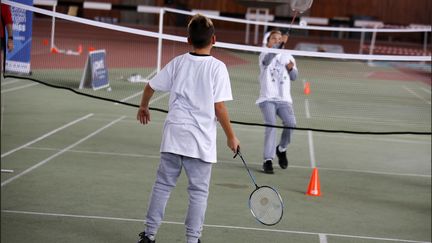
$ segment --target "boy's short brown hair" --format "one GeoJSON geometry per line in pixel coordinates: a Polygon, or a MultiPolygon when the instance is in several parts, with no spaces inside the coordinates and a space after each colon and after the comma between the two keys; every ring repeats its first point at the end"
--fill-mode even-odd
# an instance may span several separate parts
{"type": "Polygon", "coordinates": [[[279,34],[282,35],[281,31],[277,29],[275,29],[271,31],[267,38],[267,43],[269,41],[271,36],[275,34],[279,34]]]}
{"type": "Polygon", "coordinates": [[[203,48],[207,46],[211,43],[211,39],[214,34],[215,30],[214,26],[211,20],[208,18],[200,14],[197,14],[193,16],[189,22],[188,27],[188,36],[192,45],[196,48],[203,48]]]}

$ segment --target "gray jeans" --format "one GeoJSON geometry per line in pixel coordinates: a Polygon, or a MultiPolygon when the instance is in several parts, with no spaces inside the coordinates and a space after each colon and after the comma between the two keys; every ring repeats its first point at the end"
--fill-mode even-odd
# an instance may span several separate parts
{"type": "MultiPolygon", "coordinates": [[[[262,113],[264,118],[265,124],[272,125],[276,125],[276,117],[279,116],[282,120],[283,126],[296,127],[296,121],[293,108],[291,103],[286,102],[282,102],[266,101],[259,104],[262,113]]],[[[276,128],[266,127],[265,130],[264,147],[263,160],[271,160],[275,157],[276,147],[276,128]]],[[[292,129],[283,129],[283,130],[279,144],[280,148],[286,148],[291,141],[292,129]]]]}
{"type": "Polygon", "coordinates": [[[212,164],[203,161],[199,159],[187,157],[170,153],[161,153],[161,158],[156,180],[152,190],[146,218],[146,234],[155,236],[164,216],[165,208],[171,192],[175,185],[183,167],[184,167],[189,183],[188,187],[189,201],[188,209],[185,221],[187,243],[196,243],[201,235],[203,225],[206,211],[208,198],[212,164]]]}

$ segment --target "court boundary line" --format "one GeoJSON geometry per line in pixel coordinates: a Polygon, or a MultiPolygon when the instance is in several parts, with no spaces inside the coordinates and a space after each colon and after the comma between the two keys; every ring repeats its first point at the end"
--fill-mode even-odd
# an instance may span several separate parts
{"type": "Polygon", "coordinates": [[[396,122],[394,120],[388,119],[381,119],[376,117],[374,118],[370,118],[358,116],[349,116],[333,115],[325,116],[319,115],[315,115],[314,118],[327,119],[340,119],[345,120],[349,119],[350,120],[354,120],[358,123],[368,123],[381,124],[385,124],[391,122],[394,124],[399,125],[403,124],[414,125],[421,125],[428,124],[427,122],[425,123],[415,123],[412,121],[400,121],[400,120],[396,122]]]}
{"type": "MultiPolygon", "coordinates": [[[[127,97],[120,100],[122,102],[124,102],[136,97],[137,96],[143,93],[143,90],[140,90],[142,91],[136,93],[132,95],[127,97]]],[[[157,71],[157,69],[153,70],[150,74],[145,77],[146,80],[148,80],[155,75],[156,75],[157,71]]],[[[119,103],[114,103],[117,104],[119,103]]]]}
{"type": "Polygon", "coordinates": [[[431,105],[431,101],[429,101],[424,98],[411,89],[404,85],[403,88],[411,94],[415,96],[428,104],[431,105]]]}
{"type": "Polygon", "coordinates": [[[77,123],[90,117],[94,115],[94,113],[90,113],[86,115],[68,123],[45,134],[27,143],[9,151],[2,154],[1,153],[1,158],[3,158],[19,150],[37,142],[51,135],[68,127],[77,123]]]}
{"type": "MultiPolygon", "coordinates": [[[[328,133],[316,133],[315,136],[322,137],[327,137],[349,139],[359,139],[375,141],[392,142],[406,143],[413,144],[431,144],[431,141],[416,141],[412,139],[395,138],[395,139],[380,137],[376,137],[372,138],[367,135],[363,135],[353,134],[348,135],[328,133]]],[[[264,130],[260,130],[260,128],[245,126],[247,127],[237,124],[233,124],[231,125],[236,126],[236,130],[255,132],[263,133],[264,130]]],[[[152,118],[151,124],[155,123],[163,125],[165,120],[164,119],[152,118]]],[[[136,123],[135,117],[126,117],[131,120],[125,120],[122,122],[136,123]]],[[[296,131],[296,134],[300,134],[306,136],[308,136],[306,132],[302,130],[298,130],[300,131],[296,131]]],[[[97,113],[100,115],[112,116],[111,114],[97,113]]],[[[107,120],[109,119],[97,118],[93,118],[96,119],[103,120],[107,120]]],[[[393,136],[404,136],[406,135],[396,134],[393,136]]],[[[411,136],[417,136],[416,134],[411,136]]]]}
{"type": "MultiPolygon", "coordinates": [[[[399,239],[379,237],[364,236],[330,233],[309,232],[305,231],[295,231],[275,229],[268,229],[251,227],[235,226],[226,225],[204,224],[204,227],[213,228],[222,228],[236,230],[243,230],[258,231],[271,232],[292,234],[311,235],[317,235],[321,240],[321,236],[329,236],[345,238],[364,239],[386,241],[404,242],[417,243],[432,243],[429,241],[420,241],[399,239]]],[[[57,217],[74,218],[93,219],[106,220],[117,221],[136,222],[140,222],[145,223],[144,219],[123,218],[117,217],[99,216],[85,215],[71,214],[49,213],[29,211],[9,210],[3,210],[2,208],[1,213],[22,214],[29,215],[50,216],[57,217]]],[[[184,222],[168,221],[163,220],[162,223],[165,224],[184,225],[184,222]]]]}
{"type": "Polygon", "coordinates": [[[319,239],[320,243],[327,243],[327,238],[326,234],[321,233],[317,234],[319,235],[319,239]]]}
{"type": "MultiPolygon", "coordinates": [[[[316,162],[314,145],[313,140],[312,131],[307,131],[308,136],[309,152],[311,168],[316,168],[316,162]]],[[[305,106],[306,118],[309,119],[311,118],[309,106],[309,100],[307,99],[305,99],[305,106]]],[[[305,84],[305,82],[303,79],[303,83],[305,84]]]]}
{"type": "Polygon", "coordinates": [[[20,82],[23,80],[16,79],[9,81],[5,81],[1,82],[1,86],[7,85],[19,82],[20,82]]]}
{"type": "MultiPolygon", "coordinates": [[[[401,176],[421,177],[426,178],[431,178],[432,175],[427,175],[408,173],[401,173],[385,172],[375,171],[363,170],[347,169],[343,169],[324,167],[319,167],[320,170],[336,171],[341,172],[361,173],[374,174],[382,175],[401,176]]],[[[131,157],[145,158],[158,159],[160,158],[160,154],[155,155],[143,154],[135,154],[121,153],[107,152],[103,152],[97,151],[99,152],[80,150],[69,150],[66,152],[77,153],[92,154],[120,156],[131,157]]],[[[56,151],[61,150],[55,148],[31,147],[26,147],[26,149],[43,150],[49,150],[56,151]]],[[[239,163],[224,160],[220,160],[216,163],[235,165],[239,163]]],[[[292,168],[307,169],[311,168],[308,166],[291,165],[288,167],[292,168]]],[[[248,162],[248,164],[259,166],[263,165],[257,162],[256,163],[252,162],[248,162]]]]}
{"type": "Polygon", "coordinates": [[[1,95],[2,94],[9,92],[18,90],[26,88],[33,86],[38,85],[38,83],[32,83],[28,84],[20,86],[17,87],[4,90],[1,91],[1,95]]]}
{"type": "Polygon", "coordinates": [[[431,94],[431,91],[423,87],[420,87],[422,90],[429,94],[431,94]]]}
{"type": "Polygon", "coordinates": [[[74,147],[92,137],[107,128],[121,120],[125,118],[125,116],[121,116],[121,117],[115,120],[100,128],[81,139],[74,143],[61,150],[53,155],[52,155],[45,159],[30,167],[18,174],[14,176],[9,178],[1,183],[1,187],[5,186],[6,185],[24,175],[43,165],[48,162],[52,159],[66,152],[70,149],[74,147]]]}
{"type": "MultiPolygon", "coordinates": [[[[231,120],[230,123],[235,124],[253,126],[271,127],[278,128],[300,130],[308,130],[317,132],[336,133],[360,134],[365,135],[430,135],[432,132],[426,132],[404,131],[391,131],[383,132],[385,131],[380,132],[376,131],[360,131],[340,130],[324,129],[318,128],[296,127],[288,127],[276,125],[271,125],[259,123],[254,123],[231,120]]],[[[92,95],[87,93],[80,92],[71,88],[68,88],[51,84],[46,83],[42,81],[27,77],[25,78],[20,77],[16,76],[12,76],[8,75],[7,77],[20,78],[30,80],[43,84],[47,86],[56,88],[61,89],[68,90],[74,93],[88,97],[94,98],[115,103],[119,103],[121,104],[138,108],[139,105],[123,102],[116,100],[99,96],[92,95]]],[[[154,111],[158,111],[164,113],[168,113],[168,110],[152,107],[148,108],[154,111]]],[[[403,123],[406,124],[406,122],[403,123]]]]}

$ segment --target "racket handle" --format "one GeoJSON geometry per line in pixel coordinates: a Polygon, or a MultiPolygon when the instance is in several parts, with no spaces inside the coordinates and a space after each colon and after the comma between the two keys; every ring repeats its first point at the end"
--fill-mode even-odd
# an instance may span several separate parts
{"type": "Polygon", "coordinates": [[[241,157],[240,150],[240,146],[238,146],[236,150],[236,152],[234,156],[232,157],[234,158],[238,157],[236,156],[240,154],[241,157]]]}

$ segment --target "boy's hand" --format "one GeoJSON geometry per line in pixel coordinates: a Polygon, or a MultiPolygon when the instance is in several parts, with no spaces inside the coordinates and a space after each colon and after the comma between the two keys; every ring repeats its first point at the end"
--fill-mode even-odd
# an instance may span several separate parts
{"type": "Polygon", "coordinates": [[[150,121],[150,114],[149,109],[148,107],[144,107],[140,106],[138,111],[137,114],[137,121],[138,119],[140,123],[146,125],[144,124],[148,124],[150,121]]]}
{"type": "Polygon", "coordinates": [[[287,34],[283,34],[282,37],[282,41],[283,43],[287,43],[288,39],[288,35],[287,34]]]}
{"type": "Polygon", "coordinates": [[[227,140],[227,146],[235,153],[237,153],[237,150],[240,145],[240,142],[237,137],[233,137],[233,138],[227,140]]]}

